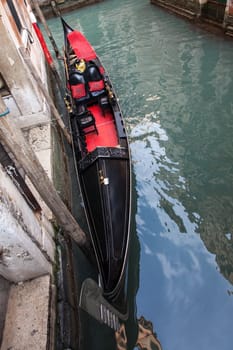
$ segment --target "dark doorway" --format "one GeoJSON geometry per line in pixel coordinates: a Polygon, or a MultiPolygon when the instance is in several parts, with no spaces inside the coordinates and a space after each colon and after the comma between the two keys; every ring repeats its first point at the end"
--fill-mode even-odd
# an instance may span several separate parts
{"type": "Polygon", "coordinates": [[[217,0],[219,1],[213,0],[208,0],[206,4],[203,5],[202,10],[202,17],[212,20],[219,23],[222,23],[224,19],[225,13],[226,4],[227,0],[217,0]]]}

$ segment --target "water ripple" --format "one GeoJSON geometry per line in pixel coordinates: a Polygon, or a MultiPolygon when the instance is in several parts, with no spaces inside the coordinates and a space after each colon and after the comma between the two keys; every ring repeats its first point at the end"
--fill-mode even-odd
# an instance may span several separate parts
{"type": "MultiPolygon", "coordinates": [[[[119,98],[129,134],[134,173],[136,178],[137,206],[136,224],[141,246],[140,279],[141,283],[137,297],[138,311],[154,322],[165,349],[193,350],[198,348],[230,350],[232,346],[232,314],[233,310],[231,293],[233,281],[233,247],[232,243],[233,221],[233,109],[232,94],[233,88],[232,65],[233,50],[232,43],[202,31],[151,4],[147,1],[135,0],[110,0],[65,16],[72,27],[80,27],[96,49],[111,77],[119,98]]],[[[58,41],[62,42],[60,31],[52,20],[58,41]]]]}

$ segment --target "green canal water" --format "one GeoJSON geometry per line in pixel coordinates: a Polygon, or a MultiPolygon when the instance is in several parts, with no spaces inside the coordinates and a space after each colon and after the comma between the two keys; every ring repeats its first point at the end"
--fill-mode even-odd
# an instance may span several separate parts
{"type": "MultiPolygon", "coordinates": [[[[233,42],[206,32],[150,4],[148,0],[109,0],[65,15],[64,17],[71,26],[82,30],[94,47],[108,71],[119,98],[129,135],[134,177],[134,193],[133,202],[135,217],[133,228],[138,238],[133,240],[131,250],[130,284],[131,306],[133,313],[134,297],[137,305],[134,310],[137,317],[143,316],[152,323],[164,350],[197,350],[231,350],[233,342],[233,156],[233,74],[232,70],[233,54],[233,42]]],[[[58,19],[48,21],[58,46],[62,48],[63,38],[62,28],[58,19]]],[[[98,346],[85,345],[83,349],[114,349],[107,344],[104,336],[99,336],[98,346]]],[[[133,338],[135,331],[133,323],[128,325],[129,349],[133,349],[133,338]]]]}

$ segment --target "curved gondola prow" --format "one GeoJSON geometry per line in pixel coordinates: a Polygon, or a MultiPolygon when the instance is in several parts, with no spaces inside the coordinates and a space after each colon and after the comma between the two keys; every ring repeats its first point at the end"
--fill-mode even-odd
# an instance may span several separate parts
{"type": "Polygon", "coordinates": [[[74,31],[66,22],[61,16],[60,18],[62,23],[64,35],[65,52],[67,55],[67,51],[69,47],[68,36],[68,35],[74,31]]]}
{"type": "Polygon", "coordinates": [[[63,27],[63,29],[65,37],[67,37],[68,34],[74,31],[66,22],[62,17],[60,17],[63,27]]]}

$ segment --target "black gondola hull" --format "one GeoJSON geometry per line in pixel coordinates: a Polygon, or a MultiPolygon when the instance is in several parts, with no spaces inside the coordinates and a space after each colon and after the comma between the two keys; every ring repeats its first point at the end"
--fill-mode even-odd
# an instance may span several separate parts
{"type": "MultiPolygon", "coordinates": [[[[96,158],[90,165],[86,160],[87,165],[83,170],[79,169],[80,176],[79,176],[86,212],[95,249],[102,280],[103,288],[106,294],[111,294],[117,291],[119,282],[122,278],[122,271],[126,262],[126,253],[128,245],[129,213],[130,209],[129,207],[130,195],[129,191],[130,183],[130,172],[128,151],[125,149],[121,150],[109,149],[98,149],[94,152],[99,154],[96,158]]],[[[79,166],[82,167],[84,163],[82,160],[79,166]]]]}
{"type": "Polygon", "coordinates": [[[73,140],[73,145],[78,178],[89,228],[98,266],[101,286],[105,296],[121,313],[126,313],[127,268],[130,226],[131,188],[131,168],[128,141],[119,105],[111,83],[94,50],[80,32],[75,32],[63,21],[66,54],[65,56],[67,83],[71,102],[70,121],[73,140]]]}

